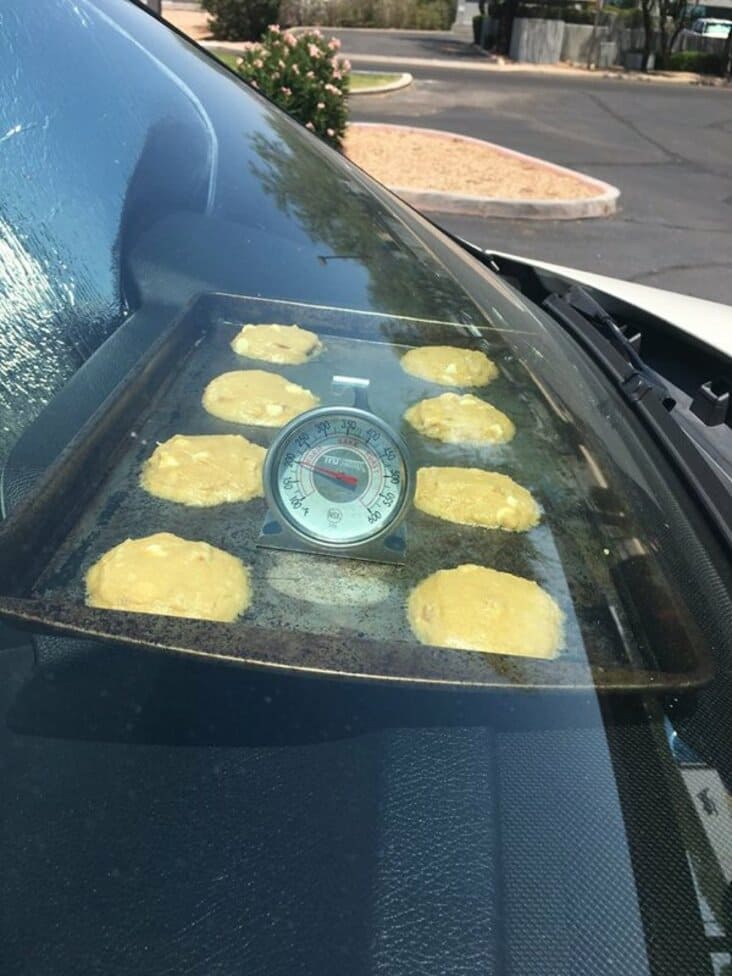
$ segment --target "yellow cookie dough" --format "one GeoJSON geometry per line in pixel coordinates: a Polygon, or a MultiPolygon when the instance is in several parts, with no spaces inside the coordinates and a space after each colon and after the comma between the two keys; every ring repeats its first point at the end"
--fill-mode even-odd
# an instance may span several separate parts
{"type": "Polygon", "coordinates": [[[261,360],[277,364],[303,364],[322,350],[322,345],[317,335],[296,325],[286,325],[272,324],[262,325],[246,324],[232,342],[231,347],[235,353],[252,359],[261,360]]]}
{"type": "Polygon", "coordinates": [[[497,367],[485,354],[479,351],[447,346],[426,346],[409,350],[401,359],[401,366],[407,373],[432,382],[448,386],[471,387],[484,386],[498,375],[497,367]]]}
{"type": "Polygon", "coordinates": [[[554,658],[563,644],[563,613],[553,599],[535,582],[513,575],[477,565],[465,564],[453,569],[438,571],[419,583],[410,594],[407,607],[409,623],[415,635],[422,643],[459,649],[547,659],[554,658]]]}
{"type": "Polygon", "coordinates": [[[86,573],[87,604],[94,607],[228,622],[233,621],[250,606],[251,598],[249,571],[236,557],[204,542],[186,540],[169,533],[158,533],[143,538],[129,539],[106,552],[86,573]]]}
{"type": "Polygon", "coordinates": [[[166,442],[159,444],[143,468],[140,480],[141,486],[151,494],[167,500],[197,507],[212,506],[227,502],[244,502],[263,495],[262,472],[266,449],[239,435],[197,435],[193,436],[175,435],[166,442]]]}
{"type": "Polygon", "coordinates": [[[212,380],[205,389],[202,402],[208,412],[224,420],[257,426],[278,427],[282,426],[301,413],[318,405],[320,399],[309,391],[277,374],[260,370],[244,370],[224,373],[212,380]]]}
{"type": "Polygon", "coordinates": [[[408,423],[423,435],[448,443],[497,444],[510,441],[515,434],[514,424],[507,416],[490,404],[471,394],[446,393],[436,397],[421,401],[409,408],[404,416],[408,423]]]}
{"type": "Polygon", "coordinates": [[[441,519],[460,524],[513,531],[525,531],[539,523],[539,509],[530,492],[507,476],[499,473],[470,468],[454,467],[425,467],[418,470],[414,504],[417,509],[441,519]]]}

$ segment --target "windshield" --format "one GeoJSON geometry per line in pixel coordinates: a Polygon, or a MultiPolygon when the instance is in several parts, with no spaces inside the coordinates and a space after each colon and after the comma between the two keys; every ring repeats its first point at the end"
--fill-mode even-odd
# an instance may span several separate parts
{"type": "Polygon", "coordinates": [[[732,27],[732,21],[721,21],[717,22],[708,22],[703,25],[702,33],[717,37],[727,37],[732,27]]]}
{"type": "Polygon", "coordinates": [[[732,857],[729,567],[707,520],[662,452],[608,380],[554,322],[417,215],[143,10],[120,0],[57,1],[43,12],[13,1],[2,15],[7,71],[3,78],[0,319],[0,453],[5,521],[0,543],[6,831],[0,931],[7,972],[240,972],[242,965],[269,973],[721,973],[728,964],[732,857]]]}

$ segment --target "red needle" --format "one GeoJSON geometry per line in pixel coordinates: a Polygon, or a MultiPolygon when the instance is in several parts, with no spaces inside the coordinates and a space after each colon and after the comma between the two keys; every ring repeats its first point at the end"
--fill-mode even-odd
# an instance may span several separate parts
{"type": "Polygon", "coordinates": [[[358,482],[358,478],[342,472],[310,464],[301,460],[296,462],[312,471],[337,479],[350,486],[357,486],[358,482]]]}

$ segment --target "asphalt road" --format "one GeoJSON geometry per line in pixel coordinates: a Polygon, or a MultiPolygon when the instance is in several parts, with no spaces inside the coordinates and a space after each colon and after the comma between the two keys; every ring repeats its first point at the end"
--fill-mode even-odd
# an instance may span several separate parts
{"type": "Polygon", "coordinates": [[[732,304],[732,89],[525,73],[511,74],[484,70],[486,61],[469,46],[446,35],[338,31],[344,50],[357,67],[386,71],[384,62],[369,64],[369,53],[396,58],[435,59],[429,66],[403,67],[416,77],[412,87],[389,95],[353,97],[352,119],[421,125],[483,138],[581,170],[621,188],[621,213],[610,219],[556,222],[486,219],[430,214],[433,220],[479,245],[582,268],[732,304]],[[444,58],[462,62],[458,67],[445,65],[444,58]]]}

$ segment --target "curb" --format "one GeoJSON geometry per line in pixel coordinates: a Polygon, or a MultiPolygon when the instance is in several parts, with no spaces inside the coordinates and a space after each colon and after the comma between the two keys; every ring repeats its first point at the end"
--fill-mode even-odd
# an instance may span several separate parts
{"type": "MultiPolygon", "coordinates": [[[[414,80],[413,76],[407,72],[389,72],[400,76],[393,82],[357,91],[349,91],[349,98],[354,96],[382,94],[402,89],[412,84],[414,80]]],[[[242,42],[233,42],[201,40],[199,44],[206,49],[217,50],[224,50],[234,54],[242,51],[242,42]]],[[[377,72],[362,70],[353,70],[351,74],[369,75],[377,72]]]]}
{"type": "Polygon", "coordinates": [[[726,79],[686,72],[680,73],[684,77],[675,77],[674,74],[657,72],[644,73],[628,72],[622,70],[600,69],[589,71],[559,62],[552,64],[533,64],[526,62],[509,62],[499,63],[488,57],[472,57],[466,60],[446,59],[435,59],[342,52],[342,56],[346,57],[353,63],[410,68],[430,68],[434,71],[448,70],[531,75],[548,75],[563,79],[610,80],[642,84],[689,85],[704,87],[732,88],[726,79]]]}
{"type": "MultiPolygon", "coordinates": [[[[381,94],[399,90],[411,85],[414,79],[410,73],[406,72],[402,72],[396,80],[385,84],[364,89],[349,91],[349,98],[356,96],[381,94]]],[[[351,74],[366,75],[374,73],[365,71],[352,71],[351,74]]]]}
{"type": "Polygon", "coordinates": [[[419,127],[361,122],[352,124],[356,127],[380,128],[391,131],[412,132],[437,138],[457,138],[466,142],[489,148],[502,155],[528,162],[557,173],[571,176],[597,190],[597,196],[571,200],[522,200],[465,195],[441,191],[420,190],[390,186],[390,190],[417,209],[442,213],[450,213],[473,216],[554,220],[570,220],[607,217],[616,213],[620,190],[605,182],[562,166],[482,140],[455,133],[419,127]]]}
{"type": "Polygon", "coordinates": [[[415,34],[435,37],[435,34],[449,35],[453,32],[449,29],[443,30],[400,28],[346,27],[333,27],[322,25],[296,25],[289,28],[292,33],[304,32],[317,30],[323,33],[334,33],[340,30],[346,30],[350,33],[372,34],[375,32],[387,34],[391,36],[407,35],[411,35],[415,34]]]}

